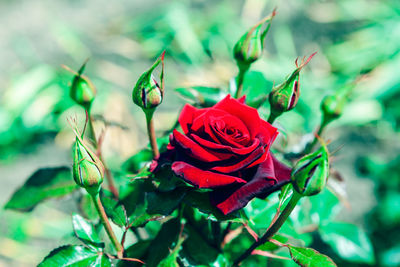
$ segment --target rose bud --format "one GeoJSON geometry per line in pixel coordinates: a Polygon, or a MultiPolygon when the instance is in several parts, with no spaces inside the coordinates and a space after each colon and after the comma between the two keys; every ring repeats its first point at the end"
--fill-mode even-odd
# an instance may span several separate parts
{"type": "Polygon", "coordinates": [[[321,103],[320,107],[323,114],[323,124],[327,124],[334,120],[339,118],[342,114],[344,106],[348,100],[351,93],[357,83],[359,79],[357,79],[357,80],[341,88],[336,94],[324,97],[324,98],[321,103]]]}
{"type": "Polygon", "coordinates": [[[325,144],[320,149],[316,151],[301,158],[293,169],[291,175],[292,183],[296,191],[303,196],[311,196],[317,194],[322,191],[326,184],[327,179],[329,175],[329,167],[328,154],[325,144]]]}
{"type": "Polygon", "coordinates": [[[301,69],[309,62],[316,53],[313,53],[305,62],[304,57],[302,62],[299,66],[295,60],[296,68],[288,78],[281,84],[273,88],[269,95],[269,99],[271,110],[271,117],[275,118],[279,116],[284,112],[289,111],[295,107],[297,103],[300,96],[300,89],[299,78],[301,69]]]}
{"type": "Polygon", "coordinates": [[[92,82],[87,77],[82,75],[83,72],[85,68],[87,61],[82,65],[82,66],[77,73],[75,73],[70,90],[70,96],[76,103],[80,105],[86,109],[89,109],[96,95],[96,90],[92,82]]]}
{"type": "Polygon", "coordinates": [[[260,58],[263,50],[264,42],[265,37],[268,32],[271,25],[272,20],[276,13],[275,9],[272,14],[262,20],[255,25],[240,38],[234,47],[234,57],[237,62],[238,66],[248,66],[255,61],[260,58]]]}
{"type": "Polygon", "coordinates": [[[206,108],[196,108],[186,103],[178,118],[182,131],[174,130],[170,137],[170,141],[166,152],[162,153],[151,166],[151,172],[158,172],[164,164],[170,164],[173,172],[179,177],[195,187],[209,189],[209,195],[211,204],[217,207],[222,213],[227,214],[242,208],[254,197],[264,198],[284,185],[290,182],[290,175],[291,169],[280,162],[271,153],[270,148],[278,134],[278,130],[260,117],[257,110],[245,104],[245,97],[235,99],[228,95],[212,107],[206,108]]]}
{"type": "Polygon", "coordinates": [[[141,75],[136,84],[133,90],[132,95],[133,102],[140,107],[141,107],[146,114],[152,114],[157,106],[160,105],[163,99],[164,91],[164,58],[165,50],[161,55],[148,70],[141,75]],[[162,67],[160,77],[160,85],[156,80],[153,74],[154,69],[161,63],[162,67]]]}
{"type": "Polygon", "coordinates": [[[104,166],[99,158],[88,146],[83,140],[78,132],[77,128],[73,128],[76,136],[76,140],[73,147],[73,177],[76,183],[81,187],[85,188],[89,194],[93,195],[97,195],[100,189],[101,185],[103,181],[104,173],[104,166]]]}

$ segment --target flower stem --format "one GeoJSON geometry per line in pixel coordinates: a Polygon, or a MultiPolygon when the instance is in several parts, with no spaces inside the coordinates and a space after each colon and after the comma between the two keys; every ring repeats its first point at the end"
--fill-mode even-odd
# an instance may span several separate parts
{"type": "Polygon", "coordinates": [[[111,173],[109,169],[102,158],[101,152],[101,148],[99,148],[99,144],[97,140],[93,125],[93,120],[90,111],[90,107],[87,109],[85,109],[86,114],[86,118],[88,121],[88,135],[87,135],[89,140],[92,144],[94,148],[98,150],[98,155],[104,166],[105,170],[105,177],[107,181],[110,190],[114,197],[117,199],[119,198],[119,194],[114,182],[114,180],[111,173]]]}
{"type": "Polygon", "coordinates": [[[289,202],[285,208],[274,223],[270,226],[264,235],[250,246],[241,256],[237,258],[233,265],[233,266],[237,266],[244,260],[251,255],[254,250],[259,246],[265,243],[274,236],[274,235],[281,227],[287,219],[291,213],[302,196],[295,191],[294,191],[292,196],[289,202]]]}
{"type": "Polygon", "coordinates": [[[117,239],[111,227],[110,223],[106,214],[103,206],[100,200],[99,194],[98,194],[94,196],[92,194],[92,199],[96,209],[98,213],[102,223],[113,245],[117,252],[117,257],[122,259],[123,255],[123,248],[119,241],[117,239]]]}
{"type": "Polygon", "coordinates": [[[146,113],[147,132],[148,134],[149,139],[153,155],[153,158],[158,158],[160,154],[159,153],[158,144],[157,146],[155,131],[153,118],[152,114],[150,114],[146,113]]]}
{"type": "Polygon", "coordinates": [[[328,123],[327,121],[323,119],[318,129],[314,135],[314,139],[313,139],[312,143],[309,143],[304,150],[303,154],[308,154],[312,151],[314,147],[317,143],[318,141],[318,137],[321,136],[324,130],[328,123]]]}
{"type": "Polygon", "coordinates": [[[277,115],[271,111],[271,112],[267,121],[272,125],[275,120],[279,115],[277,115]]]}
{"type": "Polygon", "coordinates": [[[238,66],[239,70],[238,74],[236,78],[236,89],[235,98],[237,99],[241,96],[243,88],[243,83],[245,75],[248,70],[250,66],[251,65],[240,65],[238,66]]]}

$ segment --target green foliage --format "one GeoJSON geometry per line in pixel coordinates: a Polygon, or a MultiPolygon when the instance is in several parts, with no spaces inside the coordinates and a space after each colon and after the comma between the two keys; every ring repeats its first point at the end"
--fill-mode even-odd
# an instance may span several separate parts
{"type": "Polygon", "coordinates": [[[86,244],[89,244],[96,248],[97,247],[102,247],[102,243],[98,234],[94,226],[83,218],[83,217],[78,214],[73,214],[72,218],[73,228],[76,235],[76,236],[86,244]]]}
{"type": "Polygon", "coordinates": [[[128,219],[126,210],[124,206],[119,203],[114,199],[112,197],[108,196],[104,193],[100,197],[106,213],[109,218],[117,225],[122,227],[128,225],[128,219]]]}
{"type": "Polygon", "coordinates": [[[91,266],[96,267],[111,267],[112,265],[110,259],[102,253],[83,246],[67,245],[58,248],[52,251],[38,266],[41,267],[68,267],[66,266],[83,267],[91,266]]]}
{"type": "Polygon", "coordinates": [[[355,225],[347,223],[332,222],[330,223],[321,225],[319,232],[322,239],[331,246],[333,250],[337,253],[343,258],[350,261],[354,262],[371,264],[375,264],[375,259],[373,250],[371,242],[365,232],[363,231],[355,225]]]}
{"type": "Polygon", "coordinates": [[[300,247],[288,246],[292,259],[300,266],[307,267],[321,267],[319,266],[333,267],[337,265],[328,257],[322,254],[321,254],[315,250],[310,248],[304,248],[300,247]]]}
{"type": "MultiPolygon", "coordinates": [[[[280,132],[274,153],[293,162],[309,140],[302,134],[316,132],[323,113],[318,109],[325,95],[337,96],[345,84],[353,81],[360,73],[369,75],[362,77],[345,103],[327,98],[322,111],[340,119],[331,123],[321,137],[339,137],[329,145],[333,159],[327,188],[318,195],[302,200],[285,224],[273,238],[280,243],[267,242],[256,249],[272,254],[250,256],[242,266],[285,266],[293,266],[293,262],[275,257],[292,257],[302,266],[334,266],[330,259],[316,252],[314,248],[330,256],[341,266],[357,266],[363,264],[382,266],[399,266],[400,211],[399,204],[400,177],[397,140],[400,127],[399,90],[399,5],[396,0],[380,1],[351,0],[347,1],[297,1],[273,22],[265,51],[244,77],[243,88],[247,104],[258,109],[263,119],[269,117],[267,98],[274,84],[280,84],[298,55],[318,51],[318,55],[301,77],[302,91],[297,108],[275,122],[280,132]],[[340,219],[365,225],[366,232],[351,224],[336,222],[335,218],[339,211],[344,211],[340,219]],[[335,173],[340,172],[349,186],[341,192],[334,183],[344,183],[335,173]],[[358,178],[349,168],[357,158],[358,178]],[[367,193],[360,185],[368,185],[374,189],[367,193]],[[352,205],[351,213],[342,209],[343,205],[352,205]],[[335,153],[340,144],[346,145],[335,153]],[[372,209],[372,199],[377,206],[372,209]]],[[[165,152],[169,134],[182,103],[172,93],[171,87],[187,102],[199,107],[211,107],[228,93],[234,94],[236,69],[231,53],[235,41],[271,4],[267,1],[245,1],[245,5],[224,1],[203,1],[194,3],[175,1],[147,10],[128,5],[118,9],[122,18],[105,28],[114,40],[106,46],[98,45],[99,37],[105,33],[92,30],[89,23],[76,28],[69,22],[56,21],[46,36],[37,39],[56,42],[62,50],[61,60],[52,58],[52,62],[63,62],[66,58],[76,65],[89,55],[96,61],[86,70],[99,90],[92,111],[109,116],[117,104],[124,122],[124,131],[130,131],[131,144],[119,148],[113,141],[124,143],[126,139],[115,138],[115,124],[106,124],[104,159],[116,179],[120,198],[115,197],[106,191],[108,184],[103,185],[101,200],[119,240],[126,229],[125,257],[142,259],[153,266],[199,265],[228,266],[255,241],[250,231],[260,236],[266,231],[275,215],[285,207],[292,192],[291,185],[265,199],[255,199],[242,210],[225,216],[210,203],[207,190],[197,190],[170,173],[169,165],[156,176],[148,170],[153,157],[148,147],[142,121],[133,108],[116,99],[127,99],[125,77],[132,77],[141,72],[140,68],[149,65],[148,61],[167,47],[166,97],[155,117],[159,147],[165,152]],[[132,149],[136,151],[120,168],[121,163],[132,149]],[[133,117],[124,111],[132,109],[133,117]],[[224,232],[229,222],[230,228],[224,232]]],[[[74,114],[83,115],[82,109],[72,108],[73,103],[68,97],[71,75],[44,64],[53,52],[32,54],[31,47],[46,47],[29,38],[13,37],[11,56],[18,58],[17,64],[9,61],[6,70],[14,73],[6,81],[4,97],[0,101],[0,160],[14,169],[14,160],[24,161],[27,154],[37,153],[54,138],[57,144],[68,144],[70,140],[65,128],[65,117],[74,114]]],[[[44,255],[44,248],[35,245],[38,238],[44,244],[55,243],[39,233],[61,228],[56,219],[72,211],[97,222],[98,216],[89,195],[76,189],[68,167],[42,169],[32,175],[5,205],[6,210],[35,211],[30,218],[14,219],[10,211],[2,212],[0,261],[5,259],[5,265],[31,265],[44,255]],[[35,208],[47,199],[66,196],[74,192],[68,200],[79,200],[77,207],[69,204],[64,211],[54,202],[35,208]],[[30,257],[20,257],[29,250],[30,257]]],[[[54,250],[39,266],[112,266],[108,255],[114,254],[106,237],[100,241],[95,226],[78,214],[73,215],[75,235],[87,246],[68,245],[54,250]]],[[[118,260],[118,266],[140,266],[140,263],[118,260]]],[[[160,94],[157,90],[147,100],[158,102],[160,94]]],[[[102,121],[96,121],[96,128],[103,128],[102,121]]],[[[87,83],[81,89],[90,89],[87,83]]]]}
{"type": "Polygon", "coordinates": [[[66,195],[77,189],[77,186],[72,179],[71,170],[67,167],[58,167],[54,168],[45,168],[37,170],[32,176],[30,176],[23,186],[18,189],[12,196],[5,206],[6,209],[12,209],[20,211],[32,211],[38,204],[47,199],[61,197],[66,195]]]}

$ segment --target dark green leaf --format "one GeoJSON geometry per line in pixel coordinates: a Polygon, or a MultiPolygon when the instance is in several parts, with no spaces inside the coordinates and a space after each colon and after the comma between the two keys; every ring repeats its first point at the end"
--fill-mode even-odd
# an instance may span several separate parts
{"type": "Polygon", "coordinates": [[[207,265],[213,262],[217,259],[219,252],[216,248],[210,245],[208,241],[204,235],[199,233],[193,226],[188,224],[185,227],[185,231],[188,235],[188,237],[183,244],[183,254],[188,261],[192,264],[197,265],[207,265]]]}
{"type": "MultiPolygon", "coordinates": [[[[149,248],[152,242],[152,240],[142,240],[144,241],[139,241],[129,247],[125,250],[124,255],[129,258],[144,259],[145,255],[149,250],[149,248]]],[[[143,266],[143,264],[135,262],[127,261],[120,261],[118,265],[119,267],[132,266],[143,266]]]]}
{"type": "Polygon", "coordinates": [[[151,161],[153,157],[152,152],[150,149],[143,149],[136,154],[131,157],[123,163],[123,169],[131,173],[136,173],[142,168],[146,165],[145,164],[151,161]]]}
{"type": "Polygon", "coordinates": [[[177,241],[181,226],[180,221],[176,218],[175,218],[168,221],[163,224],[161,229],[155,238],[151,243],[150,248],[147,255],[146,262],[147,266],[152,267],[158,266],[159,262],[165,258],[169,255],[170,250],[177,241]]]}
{"type": "Polygon", "coordinates": [[[185,188],[178,188],[174,190],[169,192],[160,192],[158,191],[146,193],[146,197],[148,204],[147,209],[147,213],[151,214],[170,215],[174,209],[177,208],[180,203],[184,197],[186,192],[185,188]]]}
{"type": "Polygon", "coordinates": [[[346,260],[361,263],[375,264],[375,260],[374,253],[371,242],[365,232],[363,231],[355,225],[347,223],[331,222],[332,223],[322,224],[319,230],[322,240],[330,245],[335,252],[342,258],[346,260]]]}
{"type": "Polygon", "coordinates": [[[71,170],[67,167],[57,167],[55,168],[48,168],[40,169],[37,171],[26,181],[24,185],[15,192],[5,206],[6,209],[12,209],[22,211],[32,211],[36,205],[45,200],[51,198],[60,197],[68,194],[78,188],[71,176],[71,170]]]}
{"type": "Polygon", "coordinates": [[[175,247],[174,248],[167,257],[162,260],[159,264],[158,267],[178,267],[180,266],[177,261],[178,256],[180,249],[181,251],[182,244],[186,238],[184,236],[180,236],[175,247]]]}
{"type": "Polygon", "coordinates": [[[124,192],[121,192],[121,197],[120,195],[122,205],[125,207],[128,217],[130,217],[134,213],[136,209],[145,207],[146,205],[145,192],[150,192],[154,190],[154,186],[150,180],[151,179],[136,179],[130,183],[124,188],[124,192]]]}
{"type": "Polygon", "coordinates": [[[119,204],[116,200],[102,192],[100,195],[101,197],[101,201],[103,205],[107,215],[113,222],[119,226],[126,226],[128,223],[128,219],[126,211],[123,205],[119,204]]]}
{"type": "Polygon", "coordinates": [[[83,218],[83,217],[78,214],[73,214],[72,218],[73,228],[76,235],[76,236],[80,239],[85,243],[90,243],[88,244],[93,245],[96,247],[103,247],[102,243],[94,226],[83,218]]]}
{"type": "Polygon", "coordinates": [[[201,212],[209,215],[209,219],[214,220],[227,220],[237,222],[243,222],[244,220],[243,216],[242,216],[240,211],[231,213],[225,216],[223,213],[210,203],[209,196],[207,192],[190,191],[192,192],[187,192],[186,197],[185,195],[184,201],[189,205],[196,208],[201,212]]]}
{"type": "Polygon", "coordinates": [[[110,261],[104,254],[97,251],[92,250],[86,247],[82,246],[67,245],[58,248],[52,251],[37,267],[85,267],[89,266],[104,267],[112,266],[110,261]]]}
{"type": "Polygon", "coordinates": [[[333,267],[337,265],[327,256],[322,254],[315,250],[311,248],[306,248],[290,246],[286,246],[289,248],[290,254],[293,260],[294,261],[299,265],[305,267],[322,267],[320,266],[329,267],[333,267]]]}

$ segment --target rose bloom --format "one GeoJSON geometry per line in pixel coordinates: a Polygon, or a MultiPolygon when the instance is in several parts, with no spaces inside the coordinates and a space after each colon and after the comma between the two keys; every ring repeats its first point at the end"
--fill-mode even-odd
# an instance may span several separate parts
{"type": "MultiPolygon", "coordinates": [[[[160,162],[166,159],[172,163],[171,167],[173,172],[187,182],[199,188],[213,189],[210,193],[210,202],[225,214],[230,213],[243,207],[254,197],[265,197],[290,181],[290,169],[275,159],[270,150],[271,145],[278,134],[277,129],[267,122],[260,118],[257,110],[244,104],[245,96],[237,100],[229,95],[212,107],[199,109],[187,104],[183,108],[178,120],[184,133],[174,130],[170,137],[170,143],[167,148],[167,152],[163,153],[158,161],[160,162]]],[[[156,171],[157,162],[156,161],[151,170],[156,171]]]]}

